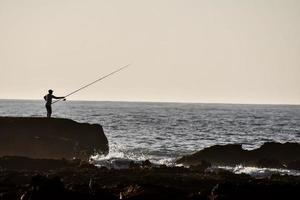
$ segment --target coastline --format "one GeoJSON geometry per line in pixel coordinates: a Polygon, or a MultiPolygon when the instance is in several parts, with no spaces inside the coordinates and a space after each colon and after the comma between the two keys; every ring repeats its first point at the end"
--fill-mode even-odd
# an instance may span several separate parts
{"type": "MultiPolygon", "coordinates": [[[[251,166],[270,167],[290,169],[300,169],[299,155],[300,143],[266,143],[262,147],[250,151],[242,149],[240,144],[228,145],[215,145],[201,150],[196,153],[177,160],[177,164],[181,164],[185,166],[171,166],[152,164],[148,159],[141,162],[128,161],[128,167],[121,169],[101,167],[97,167],[96,162],[92,160],[88,162],[84,159],[72,159],[74,147],[60,149],[65,151],[65,155],[72,155],[65,158],[59,158],[59,153],[54,154],[50,153],[53,149],[61,151],[54,146],[52,137],[44,137],[46,133],[53,136],[57,135],[56,141],[75,141],[71,143],[83,142],[87,134],[92,134],[95,139],[84,141],[88,146],[96,140],[103,140],[105,145],[107,141],[104,133],[100,125],[92,125],[85,123],[79,123],[65,119],[23,118],[4,117],[0,118],[1,126],[2,148],[10,148],[10,144],[4,141],[6,136],[17,138],[22,134],[29,138],[34,138],[34,140],[27,140],[27,145],[37,145],[40,140],[43,145],[49,140],[52,145],[42,146],[47,154],[41,154],[37,157],[31,152],[24,156],[24,149],[18,151],[13,148],[15,153],[6,155],[3,150],[0,159],[0,189],[1,199],[7,200],[16,199],[28,200],[43,199],[72,199],[76,200],[87,199],[133,199],[137,200],[148,199],[250,199],[289,199],[300,195],[300,176],[285,175],[275,172],[265,176],[256,177],[243,173],[233,173],[225,167],[216,168],[215,165],[223,165],[235,166],[239,164],[247,164],[251,166]],[[69,139],[65,140],[66,135],[61,138],[61,134],[67,134],[69,139]],[[37,143],[36,138],[37,134],[41,134],[37,143]],[[48,131],[44,132],[44,127],[48,127],[48,131]]],[[[101,141],[98,141],[101,148],[109,148],[102,145],[101,141]]],[[[93,152],[89,150],[89,157],[93,152]]],[[[83,150],[85,145],[80,146],[83,150]]]]}
{"type": "Polygon", "coordinates": [[[17,157],[1,157],[0,162],[2,164],[0,178],[0,191],[2,199],[8,200],[13,199],[73,199],[77,200],[86,199],[137,199],[201,199],[290,199],[300,195],[300,176],[283,176],[276,174],[263,178],[255,178],[245,174],[236,174],[221,169],[214,171],[207,170],[207,165],[188,168],[182,167],[173,167],[159,166],[153,167],[149,161],[146,161],[141,164],[134,163],[127,169],[108,169],[104,167],[99,168],[87,162],[78,160],[65,160],[33,159],[17,157]],[[12,165],[3,166],[3,159],[6,164],[11,163],[16,163],[12,165]],[[26,163],[21,171],[20,168],[22,163],[26,163]],[[19,168],[12,167],[18,165],[19,168]]]}

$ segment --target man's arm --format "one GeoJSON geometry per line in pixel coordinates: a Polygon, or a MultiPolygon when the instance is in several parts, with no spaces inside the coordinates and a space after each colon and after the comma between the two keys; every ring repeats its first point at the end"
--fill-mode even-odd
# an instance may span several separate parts
{"type": "Polygon", "coordinates": [[[55,99],[64,99],[66,97],[57,97],[53,95],[51,96],[55,99]]]}

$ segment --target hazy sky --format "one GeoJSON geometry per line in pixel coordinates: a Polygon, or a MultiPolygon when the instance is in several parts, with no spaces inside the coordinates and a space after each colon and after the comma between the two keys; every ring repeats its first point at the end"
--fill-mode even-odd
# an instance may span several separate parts
{"type": "Polygon", "coordinates": [[[0,0],[0,98],[19,99],[41,99],[50,87],[56,95],[64,95],[128,63],[132,63],[131,67],[89,88],[70,97],[71,100],[107,100],[196,102],[300,104],[300,0],[294,0],[104,0],[0,0]]]}

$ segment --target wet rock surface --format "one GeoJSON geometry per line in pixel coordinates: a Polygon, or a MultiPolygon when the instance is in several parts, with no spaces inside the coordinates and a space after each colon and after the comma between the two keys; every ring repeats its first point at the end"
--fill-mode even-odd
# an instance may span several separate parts
{"type": "Polygon", "coordinates": [[[20,159],[18,164],[19,157],[6,157],[0,159],[1,163],[0,184],[0,199],[6,200],[15,199],[31,200],[40,199],[72,199],[76,200],[91,199],[134,199],[138,200],[151,199],[206,199],[272,199],[297,199],[300,194],[300,177],[273,175],[269,177],[257,179],[245,174],[238,175],[222,170],[215,172],[210,172],[203,170],[204,166],[208,166],[208,162],[203,162],[200,169],[192,169],[181,167],[168,167],[164,166],[152,167],[148,161],[139,165],[134,165],[135,168],[115,170],[117,169],[98,168],[84,161],[74,160],[59,160],[59,165],[57,160],[43,159],[27,159],[27,167],[30,160],[36,169],[31,171],[29,167],[22,169],[13,165],[23,165],[24,158],[20,159]],[[8,160],[14,160],[14,164],[7,164],[3,167],[8,160]],[[45,168],[46,164],[50,167],[45,168]]]}
{"type": "Polygon", "coordinates": [[[37,118],[15,117],[0,117],[0,156],[24,156],[34,158],[44,158],[59,159],[63,158],[70,159],[74,157],[82,159],[88,160],[90,156],[96,152],[104,154],[108,152],[108,142],[101,126],[97,124],[78,123],[69,119],[49,118],[37,118]]]}
{"type": "Polygon", "coordinates": [[[214,165],[223,165],[232,166],[239,165],[263,167],[274,168],[278,168],[299,169],[300,151],[300,144],[296,143],[276,143],[272,142],[263,144],[260,148],[252,150],[246,150],[242,149],[242,145],[237,144],[219,145],[212,146],[204,149],[196,153],[191,155],[185,156],[177,160],[177,163],[190,166],[191,165],[196,165],[203,160],[207,161],[214,165]]]}
{"type": "Polygon", "coordinates": [[[299,160],[295,160],[290,162],[287,164],[287,168],[296,170],[300,170],[300,158],[299,160]]]}

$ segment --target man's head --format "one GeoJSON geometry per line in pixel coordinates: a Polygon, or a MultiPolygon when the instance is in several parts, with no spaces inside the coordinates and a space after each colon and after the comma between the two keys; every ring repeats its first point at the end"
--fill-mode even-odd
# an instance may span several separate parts
{"type": "Polygon", "coordinates": [[[49,89],[48,92],[50,94],[54,93],[53,92],[53,90],[49,89]]]}

